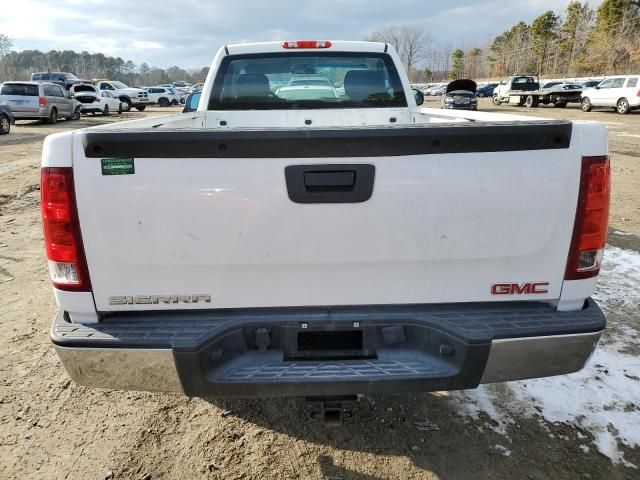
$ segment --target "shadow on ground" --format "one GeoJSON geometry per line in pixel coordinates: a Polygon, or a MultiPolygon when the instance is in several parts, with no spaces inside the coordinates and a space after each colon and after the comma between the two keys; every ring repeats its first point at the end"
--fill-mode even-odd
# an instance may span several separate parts
{"type": "Polygon", "coordinates": [[[373,465],[348,465],[329,454],[318,454],[315,460],[325,479],[348,479],[369,480],[387,478],[376,473],[376,462],[384,462],[384,458],[403,456],[427,478],[459,479],[474,478],[519,478],[534,479],[617,478],[626,479],[629,471],[623,467],[615,467],[602,455],[586,455],[579,447],[589,440],[578,439],[578,432],[565,425],[544,425],[535,419],[523,419],[514,424],[506,436],[492,431],[489,418],[473,420],[460,415],[456,401],[445,395],[419,394],[407,396],[366,397],[353,405],[354,418],[339,428],[325,428],[309,416],[316,406],[301,399],[242,400],[228,400],[211,399],[207,401],[223,410],[226,414],[303,441],[307,444],[330,447],[329,452],[360,452],[365,460],[370,454],[373,465]],[[425,423],[431,426],[425,430],[425,423]]]}

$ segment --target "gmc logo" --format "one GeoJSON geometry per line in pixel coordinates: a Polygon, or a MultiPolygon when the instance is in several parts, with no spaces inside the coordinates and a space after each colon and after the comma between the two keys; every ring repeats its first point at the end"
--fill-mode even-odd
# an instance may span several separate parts
{"type": "Polygon", "coordinates": [[[526,282],[522,284],[514,283],[499,283],[491,285],[491,293],[494,295],[511,295],[534,294],[541,294],[548,293],[549,282],[526,282]]]}

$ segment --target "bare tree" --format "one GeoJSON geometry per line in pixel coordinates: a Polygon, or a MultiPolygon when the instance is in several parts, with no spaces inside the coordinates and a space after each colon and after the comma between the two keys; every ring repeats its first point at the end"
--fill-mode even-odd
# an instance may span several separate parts
{"type": "Polygon", "coordinates": [[[420,74],[418,66],[425,58],[427,53],[430,42],[430,38],[425,32],[423,28],[414,26],[392,26],[379,31],[373,32],[367,39],[371,41],[378,41],[387,43],[393,47],[398,53],[412,81],[420,74]]]}
{"type": "Polygon", "coordinates": [[[423,61],[426,55],[430,41],[430,37],[424,32],[424,29],[416,27],[401,27],[401,36],[404,46],[404,50],[402,56],[410,78],[411,79],[415,71],[415,67],[418,63],[423,61]]]}
{"type": "Polygon", "coordinates": [[[10,38],[6,35],[4,34],[0,34],[0,61],[10,52],[13,45],[13,43],[10,38]]]}

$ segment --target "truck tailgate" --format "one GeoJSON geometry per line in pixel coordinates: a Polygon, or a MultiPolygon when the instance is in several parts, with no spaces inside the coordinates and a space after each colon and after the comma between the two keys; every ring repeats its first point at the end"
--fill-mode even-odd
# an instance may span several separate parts
{"type": "Polygon", "coordinates": [[[150,310],[287,306],[396,304],[523,300],[551,300],[559,299],[574,221],[580,172],[580,148],[568,122],[513,122],[507,125],[470,123],[464,125],[342,130],[235,131],[229,130],[83,132],[74,139],[74,171],[78,210],[95,303],[99,311],[150,310]],[[496,294],[493,284],[522,284],[539,281],[541,288],[512,295],[496,294]],[[368,173],[373,176],[369,195],[348,195],[368,173]],[[109,158],[130,158],[122,170],[103,170],[109,158]],[[291,190],[308,190],[310,202],[297,201],[291,190]],[[293,165],[299,169],[292,177],[284,172],[293,165]]]}

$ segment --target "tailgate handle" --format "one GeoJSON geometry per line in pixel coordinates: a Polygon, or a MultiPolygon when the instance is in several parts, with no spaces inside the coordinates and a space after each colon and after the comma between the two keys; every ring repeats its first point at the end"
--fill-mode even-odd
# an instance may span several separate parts
{"type": "Polygon", "coordinates": [[[328,171],[324,172],[320,171],[310,171],[304,173],[304,183],[307,190],[325,191],[338,190],[342,191],[347,190],[351,190],[355,185],[356,172],[352,170],[346,171],[328,171]]]}
{"type": "Polygon", "coordinates": [[[285,176],[289,198],[296,203],[359,203],[368,200],[372,195],[375,173],[375,166],[368,164],[326,164],[322,165],[290,165],[285,168],[285,176]]]}

